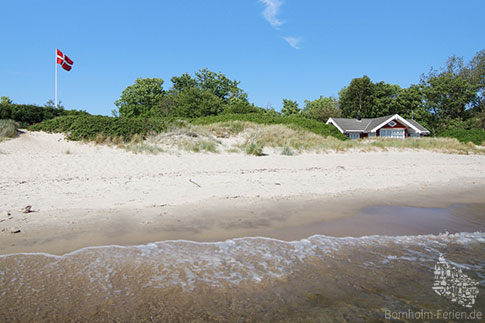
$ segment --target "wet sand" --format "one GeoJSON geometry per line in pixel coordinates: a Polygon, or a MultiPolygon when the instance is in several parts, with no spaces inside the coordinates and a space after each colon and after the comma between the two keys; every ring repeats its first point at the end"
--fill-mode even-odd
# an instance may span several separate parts
{"type": "Polygon", "coordinates": [[[163,205],[142,209],[93,209],[57,210],[24,214],[18,212],[11,215],[23,228],[18,234],[6,233],[0,234],[0,254],[31,252],[43,252],[60,255],[86,247],[109,245],[129,246],[167,240],[186,240],[202,242],[219,241],[236,238],[261,236],[288,241],[303,239],[315,234],[337,237],[357,237],[375,235],[411,235],[485,231],[485,207],[483,196],[485,187],[477,184],[472,184],[467,187],[458,185],[454,187],[430,186],[418,192],[400,189],[384,192],[350,193],[330,197],[322,196],[292,197],[265,200],[243,198],[215,199],[191,205],[175,206],[163,205]],[[66,222],[66,212],[69,216],[66,222]]]}

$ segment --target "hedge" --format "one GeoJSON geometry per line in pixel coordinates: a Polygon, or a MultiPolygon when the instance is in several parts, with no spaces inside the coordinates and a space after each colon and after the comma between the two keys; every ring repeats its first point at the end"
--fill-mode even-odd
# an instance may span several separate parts
{"type": "Polygon", "coordinates": [[[87,115],[88,113],[83,111],[71,110],[66,110],[53,107],[44,107],[33,105],[9,104],[0,104],[0,119],[10,119],[18,122],[21,127],[25,127],[47,120],[55,118],[60,116],[71,115],[87,115]]]}
{"type": "Polygon", "coordinates": [[[112,138],[116,137],[123,138],[124,141],[130,141],[135,134],[145,136],[152,132],[157,133],[166,130],[168,125],[175,122],[171,120],[134,118],[115,117],[84,115],[78,116],[62,116],[33,125],[29,129],[34,131],[57,132],[66,133],[69,140],[95,140],[98,135],[112,138]]]}
{"type": "Polygon", "coordinates": [[[468,130],[464,129],[451,129],[443,132],[439,134],[439,137],[449,137],[458,139],[461,142],[466,143],[471,142],[477,145],[481,145],[484,144],[485,140],[485,130],[475,129],[468,130]]]}

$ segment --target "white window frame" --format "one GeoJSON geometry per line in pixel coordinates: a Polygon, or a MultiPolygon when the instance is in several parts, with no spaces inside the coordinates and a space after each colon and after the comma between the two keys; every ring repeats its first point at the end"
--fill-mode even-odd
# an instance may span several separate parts
{"type": "Polygon", "coordinates": [[[394,129],[382,128],[384,129],[380,129],[380,136],[384,138],[399,139],[404,139],[405,137],[405,129],[394,129]]]}
{"type": "Polygon", "coordinates": [[[349,132],[348,135],[349,133],[349,138],[353,140],[360,139],[360,133],[354,132],[349,132]]]}

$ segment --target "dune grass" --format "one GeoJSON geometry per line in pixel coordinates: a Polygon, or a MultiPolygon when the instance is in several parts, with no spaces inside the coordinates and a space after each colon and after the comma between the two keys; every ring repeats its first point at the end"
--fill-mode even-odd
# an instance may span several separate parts
{"type": "MultiPolygon", "coordinates": [[[[244,120],[229,120],[209,119],[205,118],[194,122],[180,120],[170,123],[163,123],[164,127],[151,127],[145,133],[127,132],[90,132],[91,136],[83,136],[84,140],[93,141],[97,144],[105,144],[125,149],[134,153],[144,153],[153,154],[183,151],[199,153],[218,153],[222,151],[233,153],[238,153],[242,152],[250,155],[261,156],[265,153],[292,156],[304,152],[314,152],[318,153],[335,152],[360,151],[364,152],[396,150],[426,150],[446,153],[469,154],[485,154],[485,147],[477,146],[472,143],[465,143],[453,138],[409,138],[405,140],[381,138],[376,138],[360,140],[340,140],[335,136],[322,133],[294,123],[276,123],[266,124],[244,120]]],[[[10,120],[0,120],[0,136],[15,136],[17,132],[16,123],[10,120]]]]}
{"type": "Polygon", "coordinates": [[[157,154],[162,152],[181,151],[218,153],[218,147],[220,143],[211,133],[211,130],[190,125],[189,123],[181,123],[181,126],[171,126],[164,132],[148,135],[145,140],[141,137],[134,137],[132,141],[125,146],[126,150],[136,153],[146,153],[157,154]]]}
{"type": "Polygon", "coordinates": [[[13,138],[17,137],[18,133],[18,125],[15,121],[7,119],[3,119],[1,120],[0,121],[0,138],[13,138]]]}
{"type": "Polygon", "coordinates": [[[155,145],[148,144],[144,143],[134,143],[126,146],[125,149],[136,154],[141,153],[155,154],[154,155],[165,151],[162,148],[155,145]]]}
{"type": "Polygon", "coordinates": [[[236,120],[203,125],[197,125],[186,123],[182,125],[169,127],[166,132],[150,135],[143,141],[141,137],[137,143],[128,146],[128,151],[139,152],[156,153],[173,149],[194,152],[202,152],[217,153],[221,151],[227,151],[232,153],[243,152],[249,155],[262,156],[265,149],[269,149],[273,153],[291,156],[304,152],[314,152],[318,153],[333,152],[360,151],[364,152],[396,150],[426,150],[446,153],[469,154],[485,154],[485,149],[470,143],[465,144],[453,138],[409,138],[405,140],[380,138],[361,140],[349,140],[343,141],[331,136],[325,137],[293,125],[265,125],[236,120]]]}

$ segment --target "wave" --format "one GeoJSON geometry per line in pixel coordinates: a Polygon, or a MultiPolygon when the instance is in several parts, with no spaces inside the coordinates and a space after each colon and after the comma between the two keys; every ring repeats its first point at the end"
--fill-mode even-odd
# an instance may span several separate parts
{"type": "Polygon", "coordinates": [[[162,241],[143,245],[89,247],[60,256],[43,253],[21,253],[0,256],[0,321],[78,320],[83,321],[141,321],[151,319],[162,321],[215,321],[237,321],[242,317],[249,321],[286,320],[339,320],[359,312],[365,320],[382,319],[382,303],[398,309],[434,304],[436,309],[447,305],[430,287],[434,279],[433,268],[440,255],[444,255],[453,266],[459,267],[485,287],[485,232],[407,236],[376,236],[339,238],[319,235],[291,242],[261,237],[247,237],[218,242],[196,242],[181,240],[162,241]]]}
{"type": "MultiPolygon", "coordinates": [[[[193,290],[196,281],[217,285],[224,283],[238,284],[244,281],[259,282],[268,277],[280,278],[291,273],[294,267],[313,257],[323,259],[327,257],[340,257],[339,252],[349,253],[353,250],[364,248],[368,251],[378,246],[384,252],[378,256],[382,258],[379,263],[385,264],[392,260],[434,262],[449,244],[464,246],[468,245],[485,244],[485,232],[449,234],[406,236],[374,236],[337,238],[321,235],[314,235],[305,239],[290,242],[262,237],[249,237],[232,239],[220,242],[196,242],[184,240],[171,240],[131,246],[110,246],[88,247],[60,256],[43,253],[24,253],[0,255],[0,263],[5,263],[8,259],[16,258],[24,260],[46,258],[41,262],[46,264],[44,268],[50,269],[54,266],[65,266],[66,262],[83,266],[83,272],[89,273],[90,281],[104,277],[107,282],[117,269],[129,264],[136,266],[142,264],[153,269],[150,281],[151,286],[162,288],[172,284],[193,290]],[[392,253],[399,250],[399,254],[392,253]]],[[[467,264],[454,264],[463,268],[470,268],[467,264]]],[[[4,276],[0,270],[0,277],[4,276]]],[[[17,268],[22,268],[21,263],[17,268]]]]}

